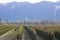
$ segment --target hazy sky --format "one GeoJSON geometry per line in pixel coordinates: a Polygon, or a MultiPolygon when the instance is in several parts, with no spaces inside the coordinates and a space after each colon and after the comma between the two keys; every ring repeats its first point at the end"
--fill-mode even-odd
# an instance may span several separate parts
{"type": "Polygon", "coordinates": [[[5,3],[13,1],[21,2],[25,2],[23,1],[27,2],[34,3],[42,1],[46,1],[57,2],[59,0],[0,0],[0,3],[5,3]]]}

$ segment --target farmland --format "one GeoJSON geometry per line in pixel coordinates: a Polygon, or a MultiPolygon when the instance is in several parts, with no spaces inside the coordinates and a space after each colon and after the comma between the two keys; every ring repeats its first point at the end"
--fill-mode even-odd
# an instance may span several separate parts
{"type": "Polygon", "coordinates": [[[4,26],[0,26],[0,36],[5,33],[14,28],[13,26],[9,27],[11,26],[2,25],[4,26]]]}
{"type": "Polygon", "coordinates": [[[4,39],[8,40],[9,39],[5,39],[7,38],[11,38],[9,40],[16,40],[16,39],[19,40],[60,40],[60,26],[58,25],[51,25],[47,26],[39,25],[38,26],[34,25],[27,25],[29,26],[25,25],[14,26],[12,25],[13,26],[9,25],[2,25],[4,26],[0,26],[0,36],[4,35],[4,34],[8,33],[6,36],[6,38],[5,37],[1,38],[0,39],[0,40],[4,40],[4,39]]]}

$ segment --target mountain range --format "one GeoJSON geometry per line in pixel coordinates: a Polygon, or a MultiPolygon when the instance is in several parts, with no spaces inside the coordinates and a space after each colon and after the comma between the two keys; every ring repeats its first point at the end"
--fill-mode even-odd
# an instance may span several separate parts
{"type": "Polygon", "coordinates": [[[44,1],[40,1],[42,2],[34,3],[34,4],[26,2],[16,2],[4,3],[0,3],[0,19],[7,20],[5,21],[10,20],[14,21],[22,19],[27,18],[31,20],[35,19],[36,18],[40,20],[48,19],[49,20],[60,20],[60,2],[54,2],[44,1]]]}

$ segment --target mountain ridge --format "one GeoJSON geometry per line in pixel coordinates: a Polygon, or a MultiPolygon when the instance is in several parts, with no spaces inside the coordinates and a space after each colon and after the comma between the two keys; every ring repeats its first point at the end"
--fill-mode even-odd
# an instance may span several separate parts
{"type": "Polygon", "coordinates": [[[54,15],[55,11],[54,12],[55,8],[55,5],[60,5],[60,3],[58,2],[53,2],[43,1],[41,2],[40,2],[33,4],[26,2],[20,2],[22,3],[18,2],[13,2],[5,4],[0,4],[0,18],[4,20],[14,20],[12,21],[17,20],[18,20],[26,18],[26,17],[32,20],[33,19],[38,18],[36,19],[42,20],[46,19],[53,20],[51,19],[55,20],[58,20],[60,19],[59,16],[60,18],[60,11],[59,13],[60,9],[58,10],[57,10],[56,14],[57,12],[56,17],[55,19],[54,19],[54,15]]]}

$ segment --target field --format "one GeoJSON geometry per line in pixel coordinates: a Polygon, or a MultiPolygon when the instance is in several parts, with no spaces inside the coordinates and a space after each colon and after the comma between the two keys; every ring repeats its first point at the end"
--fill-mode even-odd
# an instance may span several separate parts
{"type": "Polygon", "coordinates": [[[59,26],[53,25],[47,26],[37,25],[39,26],[34,25],[36,26],[32,25],[27,25],[29,26],[25,25],[27,26],[24,25],[20,26],[22,25],[18,26],[14,26],[6,25],[2,25],[4,26],[0,26],[0,36],[10,31],[9,35],[10,33],[11,35],[9,37],[13,35],[11,34],[17,33],[16,34],[16,35],[15,39],[20,40],[60,40],[60,26],[58,25],[59,26]],[[10,30],[15,29],[12,31],[10,30]]]}
{"type": "Polygon", "coordinates": [[[60,26],[55,26],[57,25],[53,26],[55,25],[47,26],[42,26],[38,25],[40,26],[32,26],[26,27],[24,28],[28,30],[28,34],[30,31],[30,34],[29,34],[33,40],[39,40],[37,39],[42,40],[40,39],[45,40],[60,40],[60,26]]]}
{"type": "Polygon", "coordinates": [[[1,26],[0,27],[0,36],[5,33],[14,28],[14,26],[11,26],[3,25],[1,26]]]}

